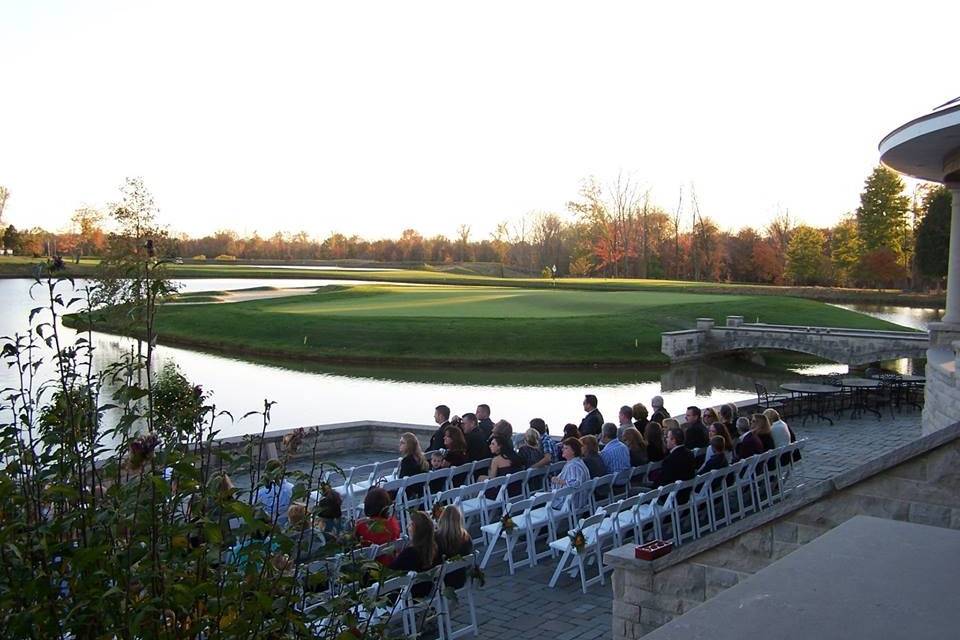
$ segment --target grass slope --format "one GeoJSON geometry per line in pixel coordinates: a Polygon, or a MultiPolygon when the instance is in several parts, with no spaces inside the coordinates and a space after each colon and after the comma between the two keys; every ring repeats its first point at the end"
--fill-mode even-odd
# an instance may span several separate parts
{"type": "MultiPolygon", "coordinates": [[[[242,264],[189,262],[182,265],[168,264],[168,273],[172,279],[217,278],[325,279],[447,285],[512,287],[528,289],[546,289],[616,291],[669,291],[693,293],[716,293],[787,296],[831,302],[905,305],[919,307],[944,307],[945,294],[906,293],[898,290],[875,290],[820,287],[802,287],[644,279],[580,278],[562,278],[555,281],[538,278],[509,277],[515,274],[507,270],[505,278],[469,273],[490,272],[489,268],[472,270],[467,267],[426,267],[422,270],[400,269],[376,271],[318,270],[302,268],[284,268],[291,265],[277,265],[275,269],[242,264]]],[[[45,260],[19,257],[0,257],[0,277],[31,277],[45,260]]],[[[85,258],[77,265],[68,260],[64,275],[79,277],[95,277],[98,259],[85,258]]]]}
{"type": "MultiPolygon", "coordinates": [[[[659,352],[661,331],[692,328],[697,317],[712,317],[722,322],[726,315],[744,315],[746,319],[777,323],[858,328],[903,329],[896,325],[817,302],[786,297],[710,295],[671,292],[607,292],[464,287],[406,287],[383,285],[369,285],[346,288],[334,287],[303,296],[215,305],[177,305],[161,307],[158,317],[159,341],[232,353],[326,361],[456,365],[493,365],[502,363],[548,366],[596,364],[613,365],[664,365],[667,359],[659,352]]],[[[123,333],[122,317],[99,319],[98,329],[123,333]]]]}

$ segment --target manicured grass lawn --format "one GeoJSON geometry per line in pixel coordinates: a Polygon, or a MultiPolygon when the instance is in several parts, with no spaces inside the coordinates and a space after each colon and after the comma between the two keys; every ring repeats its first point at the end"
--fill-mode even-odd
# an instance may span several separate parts
{"type": "MultiPolygon", "coordinates": [[[[384,285],[367,285],[347,288],[329,287],[311,295],[225,304],[163,306],[158,313],[159,341],[232,353],[327,361],[486,366],[507,363],[518,365],[647,365],[667,363],[659,351],[661,331],[692,328],[697,317],[712,317],[722,323],[727,315],[743,315],[748,321],[856,328],[900,329],[897,325],[813,301],[785,297],[682,293],[669,291],[614,292],[518,289],[497,287],[407,287],[384,285]]],[[[122,331],[120,325],[107,321],[100,329],[122,331]]]]}
{"type": "MultiPolygon", "coordinates": [[[[172,279],[217,278],[326,279],[400,283],[508,287],[528,289],[614,291],[639,291],[736,294],[789,296],[833,302],[889,304],[930,307],[944,305],[944,296],[936,294],[907,293],[896,290],[881,291],[822,287],[804,287],[646,279],[578,278],[562,278],[555,281],[540,278],[498,277],[422,269],[393,269],[378,271],[319,270],[278,265],[273,268],[268,267],[210,261],[205,263],[167,264],[167,272],[172,279]]],[[[29,277],[44,260],[18,257],[0,257],[0,276],[29,277]]],[[[67,260],[65,275],[77,277],[92,277],[96,275],[97,258],[84,258],[78,266],[67,260]]],[[[461,272],[470,270],[465,267],[454,269],[461,272]]]]}

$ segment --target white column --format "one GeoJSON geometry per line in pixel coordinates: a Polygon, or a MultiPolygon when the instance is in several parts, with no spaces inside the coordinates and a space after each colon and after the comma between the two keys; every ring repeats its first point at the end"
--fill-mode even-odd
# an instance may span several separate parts
{"type": "Polygon", "coordinates": [[[960,183],[952,183],[947,185],[952,195],[952,209],[948,258],[947,288],[945,313],[942,320],[945,323],[956,324],[960,325],[960,183]]]}

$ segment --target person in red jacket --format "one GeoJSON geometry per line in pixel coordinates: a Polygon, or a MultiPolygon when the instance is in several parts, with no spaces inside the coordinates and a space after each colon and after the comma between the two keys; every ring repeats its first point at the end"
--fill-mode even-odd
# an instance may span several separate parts
{"type": "MultiPolygon", "coordinates": [[[[401,527],[396,517],[391,514],[392,500],[388,492],[380,487],[373,487],[367,493],[364,500],[364,512],[366,517],[358,522],[355,529],[355,533],[358,539],[366,545],[375,544],[383,544],[399,539],[401,534],[401,527]]],[[[384,554],[376,558],[381,565],[388,566],[394,559],[394,554],[384,554]]]]}

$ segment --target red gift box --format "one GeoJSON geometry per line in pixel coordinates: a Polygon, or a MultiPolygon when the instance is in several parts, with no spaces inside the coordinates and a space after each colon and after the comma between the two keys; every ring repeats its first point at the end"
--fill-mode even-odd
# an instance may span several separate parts
{"type": "Polygon", "coordinates": [[[635,558],[650,561],[665,555],[672,551],[673,545],[672,541],[656,540],[635,547],[635,558]]]}

